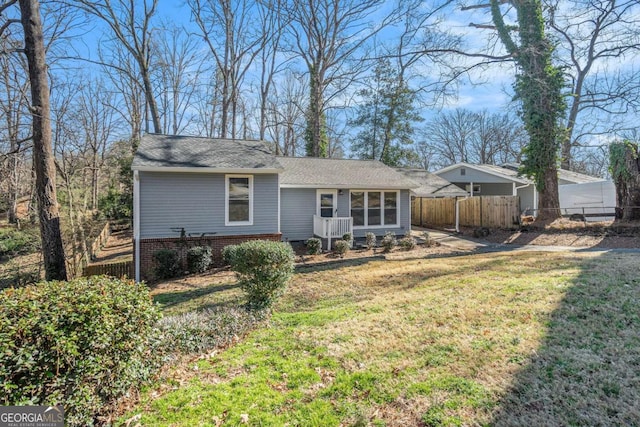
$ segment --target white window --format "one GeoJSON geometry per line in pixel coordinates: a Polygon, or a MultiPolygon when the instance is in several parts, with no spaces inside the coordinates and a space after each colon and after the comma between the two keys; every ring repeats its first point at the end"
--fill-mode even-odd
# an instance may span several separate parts
{"type": "Polygon", "coordinates": [[[238,225],[253,225],[253,176],[249,175],[225,175],[225,225],[229,226],[238,225]]]}
{"type": "Polygon", "coordinates": [[[399,191],[350,191],[350,213],[353,220],[354,228],[371,228],[398,227],[399,211],[399,191]]]}

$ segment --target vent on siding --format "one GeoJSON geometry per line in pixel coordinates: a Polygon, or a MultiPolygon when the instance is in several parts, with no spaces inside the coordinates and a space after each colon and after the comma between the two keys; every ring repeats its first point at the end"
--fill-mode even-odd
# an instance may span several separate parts
{"type": "Polygon", "coordinates": [[[460,171],[461,176],[467,175],[466,174],[466,170],[465,168],[461,168],[460,171]]]}

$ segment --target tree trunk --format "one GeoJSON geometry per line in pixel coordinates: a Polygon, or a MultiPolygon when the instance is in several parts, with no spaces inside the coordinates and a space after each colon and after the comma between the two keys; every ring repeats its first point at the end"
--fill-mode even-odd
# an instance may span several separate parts
{"type": "Polygon", "coordinates": [[[538,195],[539,199],[538,212],[537,220],[557,219],[561,213],[559,207],[559,196],[558,191],[557,168],[553,164],[544,175],[544,188],[539,191],[538,195]]]}
{"type": "Polygon", "coordinates": [[[25,52],[28,64],[32,101],[33,129],[33,160],[36,177],[36,199],[37,197],[45,276],[47,280],[66,280],[67,276],[63,243],[61,234],[60,219],[56,194],[56,173],[51,143],[52,139],[50,115],[49,89],[43,32],[38,0],[18,0],[21,12],[21,20],[24,31],[25,43],[25,52]]]}
{"type": "Polygon", "coordinates": [[[612,173],[616,189],[616,218],[625,221],[635,221],[640,220],[640,159],[638,155],[638,146],[628,142],[612,144],[612,150],[614,145],[620,145],[624,151],[618,151],[617,158],[611,158],[611,164],[612,173]]]}

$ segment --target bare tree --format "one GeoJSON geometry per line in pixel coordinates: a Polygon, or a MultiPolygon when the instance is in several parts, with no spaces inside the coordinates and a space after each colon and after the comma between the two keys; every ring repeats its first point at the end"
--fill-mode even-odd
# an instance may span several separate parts
{"type": "MultiPolygon", "coordinates": [[[[150,60],[152,53],[152,33],[151,22],[157,10],[158,0],[102,0],[98,1],[88,0],[73,0],[81,9],[103,21],[108,27],[115,43],[121,45],[131,56],[137,66],[145,97],[145,101],[150,113],[154,132],[161,133],[162,129],[159,111],[155,97],[155,92],[152,83],[152,72],[150,60]]],[[[112,67],[118,67],[118,61],[112,60],[104,64],[112,67]]]]}
{"type": "Polygon", "coordinates": [[[304,61],[309,77],[309,101],[307,115],[307,129],[306,133],[307,155],[317,157],[326,157],[328,153],[328,140],[326,134],[326,111],[333,100],[345,91],[364,67],[364,62],[360,61],[365,44],[386,25],[386,21],[373,24],[372,16],[379,8],[383,2],[379,0],[289,0],[283,8],[283,12],[293,21],[287,28],[293,45],[291,49],[304,61]]]}
{"type": "Polygon", "coordinates": [[[521,161],[522,150],[528,140],[525,130],[516,118],[508,114],[490,113],[486,111],[474,112],[464,109],[457,109],[451,112],[442,113],[433,118],[426,126],[426,134],[423,141],[418,144],[418,151],[423,152],[422,159],[427,153],[430,158],[430,163],[438,167],[443,167],[454,163],[463,162],[478,164],[501,164],[521,161]]]}
{"type": "Polygon", "coordinates": [[[163,133],[176,135],[184,132],[192,123],[194,119],[192,109],[203,69],[205,56],[195,38],[183,28],[165,24],[162,32],[156,33],[154,38],[155,54],[152,60],[152,64],[158,77],[160,89],[159,97],[161,109],[161,118],[163,133]]]}
{"type": "Polygon", "coordinates": [[[270,94],[267,106],[267,116],[266,131],[275,145],[274,150],[277,155],[294,156],[300,154],[304,129],[304,122],[307,98],[306,93],[306,85],[302,82],[300,77],[291,72],[287,72],[281,81],[270,94]]]}
{"type": "MultiPolygon", "coordinates": [[[[17,212],[17,200],[24,191],[25,151],[30,147],[31,139],[31,133],[28,106],[28,80],[25,76],[27,72],[27,64],[23,55],[0,55],[0,110],[3,123],[0,130],[2,137],[6,144],[6,154],[2,158],[4,165],[2,182],[7,184],[3,191],[7,204],[7,218],[10,223],[16,223],[18,219],[17,212]]],[[[12,37],[7,37],[0,40],[4,45],[3,51],[8,51],[19,48],[18,42],[12,37]]]]}
{"type": "MultiPolygon", "coordinates": [[[[52,138],[50,116],[49,87],[43,29],[40,13],[40,5],[38,0],[19,0],[20,19],[24,36],[24,52],[27,59],[29,79],[31,91],[31,104],[33,135],[33,148],[34,168],[36,176],[36,195],[38,202],[38,208],[45,274],[46,280],[66,280],[67,276],[56,190],[56,174],[52,149],[52,138]]],[[[0,12],[4,12],[9,7],[16,4],[16,0],[11,0],[0,5],[0,12]]],[[[3,26],[0,33],[9,26],[3,26]]],[[[10,25],[11,20],[5,22],[10,25]]]]}
{"type": "Polygon", "coordinates": [[[557,0],[551,2],[549,21],[558,39],[558,56],[566,66],[565,71],[570,78],[571,90],[568,100],[569,106],[566,117],[567,131],[561,146],[561,166],[566,169],[571,169],[573,157],[572,148],[582,145],[584,139],[596,133],[621,131],[628,126],[619,122],[612,126],[615,115],[623,115],[632,110],[636,110],[640,105],[640,81],[637,77],[638,70],[635,65],[640,55],[640,3],[636,0],[573,0],[561,2],[557,0]],[[599,118],[609,123],[603,127],[599,118]],[[621,63],[629,65],[620,68],[621,63]]]}
{"type": "Polygon", "coordinates": [[[247,0],[188,0],[187,3],[191,9],[193,18],[215,61],[217,78],[221,86],[220,101],[220,132],[218,136],[224,138],[237,136],[236,120],[240,103],[241,89],[246,75],[256,57],[260,53],[269,37],[259,26],[254,24],[254,19],[261,4],[247,0]]]}
{"type": "Polygon", "coordinates": [[[111,107],[120,117],[123,122],[129,125],[131,156],[135,153],[142,134],[145,111],[145,100],[144,89],[140,83],[140,74],[135,60],[131,54],[119,44],[115,44],[109,52],[110,58],[105,58],[99,49],[98,54],[106,76],[106,84],[114,96],[111,107]]]}

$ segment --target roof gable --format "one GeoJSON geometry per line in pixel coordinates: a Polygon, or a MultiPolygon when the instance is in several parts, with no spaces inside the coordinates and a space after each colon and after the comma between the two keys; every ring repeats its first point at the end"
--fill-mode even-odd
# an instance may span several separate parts
{"type": "Polygon", "coordinates": [[[451,183],[445,179],[438,176],[423,169],[415,169],[397,168],[396,170],[415,182],[420,186],[412,190],[417,197],[447,197],[466,196],[468,193],[454,184],[451,183]]]}
{"type": "Polygon", "coordinates": [[[493,176],[498,177],[502,179],[520,184],[528,184],[532,182],[526,178],[518,176],[518,172],[516,171],[498,166],[485,164],[478,165],[461,162],[441,169],[435,172],[436,175],[441,175],[454,170],[462,168],[468,168],[493,176]]]}

